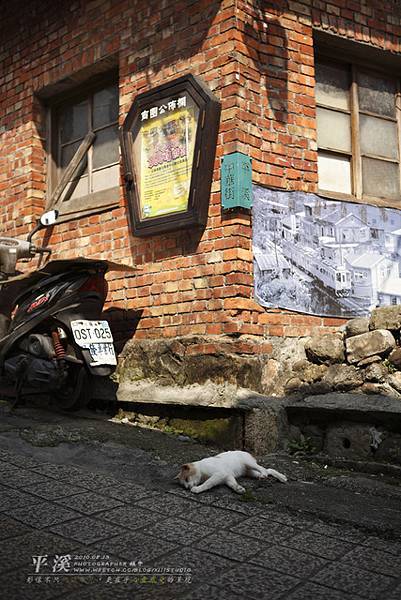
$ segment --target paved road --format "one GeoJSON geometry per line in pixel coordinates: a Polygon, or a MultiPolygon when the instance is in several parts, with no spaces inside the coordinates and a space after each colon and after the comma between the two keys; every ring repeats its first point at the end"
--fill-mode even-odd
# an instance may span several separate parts
{"type": "MultiPolygon", "coordinates": [[[[27,412],[24,417],[3,417],[0,437],[0,596],[9,600],[64,598],[80,600],[174,598],[201,600],[249,598],[275,600],[325,600],[360,599],[401,600],[400,488],[374,482],[361,476],[348,478],[337,475],[324,482],[302,482],[299,462],[291,460],[293,467],[292,481],[286,486],[275,482],[249,482],[250,493],[242,498],[223,488],[197,497],[178,487],[171,479],[177,466],[169,457],[176,445],[178,454],[206,451],[171,439],[163,451],[160,434],[155,432],[135,432],[136,443],[125,445],[96,440],[68,439],[52,445],[43,436],[45,422],[52,434],[79,422],[66,416],[62,426],[58,416],[33,416],[27,412]],[[386,515],[383,528],[378,515],[381,509],[386,515]],[[334,515],[329,510],[333,497],[334,515]],[[32,436],[39,435],[32,446],[32,436]],[[143,447],[153,443],[153,449],[143,447]]],[[[86,420],[83,429],[94,423],[86,420]]]]}

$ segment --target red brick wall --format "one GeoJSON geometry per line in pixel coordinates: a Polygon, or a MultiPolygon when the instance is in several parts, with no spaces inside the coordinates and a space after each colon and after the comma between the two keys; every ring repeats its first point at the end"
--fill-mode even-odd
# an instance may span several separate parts
{"type": "MultiPolygon", "coordinates": [[[[323,31],[385,51],[401,54],[401,4],[395,0],[382,1],[378,0],[302,0],[296,1],[276,0],[270,1],[238,0],[238,29],[241,33],[241,43],[237,45],[237,64],[239,76],[238,113],[241,123],[242,135],[235,148],[252,156],[254,183],[279,189],[317,192],[317,154],[314,85],[314,30],[323,31]]],[[[314,317],[286,312],[264,310],[258,313],[254,310],[250,314],[251,321],[262,327],[264,335],[295,337],[324,332],[343,323],[342,319],[314,317]]]]}
{"type": "Polygon", "coordinates": [[[202,77],[222,102],[222,113],[207,227],[196,242],[193,230],[137,239],[130,234],[122,187],[120,208],[57,225],[48,241],[55,250],[54,257],[71,257],[80,254],[143,265],[141,275],[110,279],[109,307],[143,311],[135,336],[154,337],[200,334],[304,335],[312,331],[324,331],[340,321],[264,310],[252,300],[253,289],[250,215],[221,213],[219,174],[221,156],[237,150],[253,157],[254,183],[286,189],[316,192],[317,168],[314,91],[313,26],[384,49],[399,52],[401,26],[398,2],[371,0],[298,1],[228,0],[161,0],[25,1],[1,2],[0,45],[0,232],[12,235],[25,235],[33,218],[44,208],[46,187],[45,112],[35,93],[113,54],[118,53],[120,96],[120,118],[122,122],[136,94],[189,71],[202,77]]]}

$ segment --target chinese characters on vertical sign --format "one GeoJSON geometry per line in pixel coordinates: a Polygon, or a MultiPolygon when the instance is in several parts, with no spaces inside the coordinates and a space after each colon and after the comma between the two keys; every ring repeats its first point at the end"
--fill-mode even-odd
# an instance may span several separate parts
{"type": "Polygon", "coordinates": [[[227,165],[226,171],[223,177],[222,187],[224,195],[224,200],[226,200],[228,204],[234,203],[235,199],[235,167],[233,163],[227,165]]]}
{"type": "Polygon", "coordinates": [[[250,161],[243,161],[241,164],[241,168],[242,172],[240,193],[241,197],[241,205],[248,208],[252,207],[252,187],[251,189],[252,175],[250,161]]]}
{"type": "Polygon", "coordinates": [[[239,152],[234,152],[223,157],[221,165],[221,183],[222,205],[223,209],[236,209],[240,208],[249,209],[252,205],[252,177],[251,158],[239,152]]]}

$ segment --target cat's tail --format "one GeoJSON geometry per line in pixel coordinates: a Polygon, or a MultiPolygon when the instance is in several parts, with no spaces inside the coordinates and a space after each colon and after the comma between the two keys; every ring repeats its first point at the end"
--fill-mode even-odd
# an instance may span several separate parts
{"type": "Polygon", "coordinates": [[[277,479],[281,482],[286,483],[287,481],[287,477],[283,474],[273,469],[269,468],[270,469],[266,469],[266,474],[267,476],[271,476],[277,479]]]}

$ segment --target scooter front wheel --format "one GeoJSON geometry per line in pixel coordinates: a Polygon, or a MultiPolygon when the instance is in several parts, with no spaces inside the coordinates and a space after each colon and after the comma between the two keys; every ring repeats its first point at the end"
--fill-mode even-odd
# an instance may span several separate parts
{"type": "Polygon", "coordinates": [[[57,405],[59,407],[65,410],[72,411],[78,410],[86,406],[91,398],[91,381],[92,377],[88,372],[84,366],[78,365],[69,365],[69,370],[68,375],[63,387],[59,390],[53,392],[53,399],[57,405]]]}

